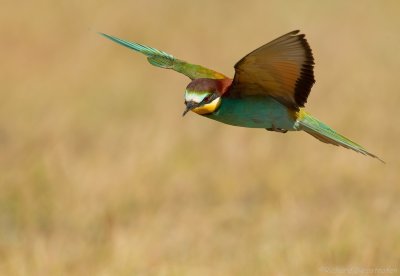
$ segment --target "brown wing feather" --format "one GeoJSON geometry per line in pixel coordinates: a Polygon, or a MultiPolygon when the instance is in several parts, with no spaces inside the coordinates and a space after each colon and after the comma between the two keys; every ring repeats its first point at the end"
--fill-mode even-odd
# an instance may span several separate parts
{"type": "Polygon", "coordinates": [[[306,102],[312,86],[315,83],[313,69],[314,61],[311,49],[303,35],[305,34],[298,34],[300,31],[293,31],[274,40],[250,53],[239,61],[235,66],[235,75],[233,84],[228,92],[231,97],[239,96],[240,97],[258,95],[269,96],[273,97],[289,107],[296,109],[303,107],[306,102]]]}

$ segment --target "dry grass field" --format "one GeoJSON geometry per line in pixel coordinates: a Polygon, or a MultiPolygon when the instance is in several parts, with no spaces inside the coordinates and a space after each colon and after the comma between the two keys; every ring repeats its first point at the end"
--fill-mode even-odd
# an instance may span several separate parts
{"type": "Polygon", "coordinates": [[[400,274],[400,127],[398,122],[400,101],[400,1],[61,1],[39,0],[35,1],[2,1],[0,12],[0,275],[343,275],[347,273],[390,275],[400,274]],[[210,67],[233,76],[233,66],[242,56],[274,38],[294,29],[302,29],[314,51],[316,82],[308,101],[309,112],[381,157],[387,165],[348,150],[323,144],[305,133],[282,134],[227,126],[190,113],[182,119],[184,89],[188,82],[187,78],[174,72],[153,67],[141,56],[100,37],[96,32],[100,31],[153,46],[183,59],[210,67]]]}

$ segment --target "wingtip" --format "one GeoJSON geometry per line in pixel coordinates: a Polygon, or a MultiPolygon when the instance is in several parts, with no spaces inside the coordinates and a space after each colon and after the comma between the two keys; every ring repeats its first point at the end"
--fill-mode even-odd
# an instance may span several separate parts
{"type": "Polygon", "coordinates": [[[106,34],[102,32],[97,32],[97,34],[98,34],[109,39],[110,39],[114,38],[110,35],[106,34]]]}

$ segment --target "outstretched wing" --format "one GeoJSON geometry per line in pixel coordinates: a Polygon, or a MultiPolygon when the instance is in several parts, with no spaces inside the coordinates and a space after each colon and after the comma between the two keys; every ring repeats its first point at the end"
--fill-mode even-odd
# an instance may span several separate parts
{"type": "Polygon", "coordinates": [[[204,78],[219,79],[223,79],[227,77],[222,74],[217,72],[199,65],[191,64],[181,60],[175,58],[171,55],[167,53],[148,46],[132,42],[127,41],[113,36],[102,33],[99,33],[103,36],[119,44],[136,51],[146,55],[149,62],[150,63],[155,66],[168,69],[172,69],[187,76],[191,79],[204,78]]]}
{"type": "Polygon", "coordinates": [[[296,30],[280,37],[268,43],[252,52],[240,60],[235,66],[235,75],[231,89],[229,91],[229,95],[242,97],[260,95],[273,97],[282,103],[291,108],[297,109],[304,106],[313,84],[315,83],[313,69],[314,61],[311,49],[305,38],[305,35],[296,30]]]}

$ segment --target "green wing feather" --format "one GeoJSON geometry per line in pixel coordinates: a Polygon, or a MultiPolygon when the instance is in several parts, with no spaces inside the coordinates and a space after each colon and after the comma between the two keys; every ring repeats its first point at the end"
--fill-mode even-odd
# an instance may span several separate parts
{"type": "Polygon", "coordinates": [[[130,49],[134,50],[143,54],[147,56],[149,63],[155,66],[162,68],[171,69],[183,74],[187,76],[191,79],[205,78],[218,79],[228,78],[222,74],[210,69],[204,67],[200,65],[191,64],[184,61],[178,59],[167,53],[148,46],[128,41],[109,35],[102,33],[98,33],[101,35],[113,41],[130,49]]]}
{"type": "Polygon", "coordinates": [[[335,131],[327,125],[303,111],[301,117],[298,121],[300,128],[321,141],[325,143],[331,144],[344,147],[348,149],[351,149],[362,154],[370,156],[379,160],[384,163],[384,161],[375,155],[369,152],[364,148],[360,145],[354,142],[340,134],[335,131]]]}

